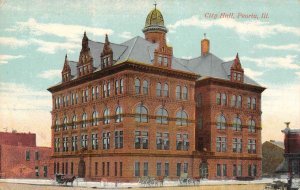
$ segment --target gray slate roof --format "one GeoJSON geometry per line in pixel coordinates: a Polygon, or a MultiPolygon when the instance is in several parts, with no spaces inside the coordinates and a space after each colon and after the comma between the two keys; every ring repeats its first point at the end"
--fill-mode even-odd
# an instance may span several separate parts
{"type": "MultiPolygon", "coordinates": [[[[225,62],[210,52],[207,56],[201,56],[191,59],[185,59],[173,57],[172,60],[172,69],[198,74],[201,76],[198,80],[209,77],[222,79],[226,80],[230,80],[230,68],[234,60],[225,62]]],[[[138,36],[119,44],[110,43],[110,46],[113,52],[113,56],[114,64],[118,64],[128,60],[139,62],[146,64],[153,65],[154,51],[158,45],[157,43],[152,43],[139,36],[138,36]]],[[[104,46],[104,43],[100,42],[96,42],[89,40],[88,43],[91,51],[91,55],[94,60],[94,67],[96,67],[96,71],[100,70],[100,56],[104,46]]],[[[71,61],[70,60],[71,74],[76,79],[76,66],[77,62],[71,61]]],[[[260,86],[257,82],[246,76],[246,73],[244,76],[244,83],[251,84],[251,85],[260,86]]]]}

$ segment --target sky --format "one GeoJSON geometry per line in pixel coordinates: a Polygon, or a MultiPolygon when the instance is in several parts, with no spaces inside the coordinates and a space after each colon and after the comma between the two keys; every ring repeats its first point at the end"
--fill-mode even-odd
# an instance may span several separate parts
{"type": "MultiPolygon", "coordinates": [[[[44,1],[38,0],[19,1],[15,0],[0,0],[0,131],[10,131],[14,129],[20,132],[28,132],[37,133],[37,144],[43,146],[50,146],[51,140],[51,95],[47,88],[61,81],[61,72],[66,52],[70,60],[77,61],[81,47],[81,40],[85,30],[90,40],[104,42],[104,34],[108,34],[111,42],[120,43],[136,36],[144,36],[142,32],[147,14],[154,8],[154,1],[104,0],[75,0],[71,1],[63,0],[44,1]]],[[[290,128],[300,128],[300,0],[281,1],[277,0],[269,1],[229,1],[209,0],[205,1],[193,0],[188,1],[176,0],[157,0],[157,8],[163,13],[165,24],[169,31],[167,35],[167,43],[173,47],[173,52],[176,57],[187,58],[192,58],[200,56],[200,42],[205,32],[210,42],[210,51],[225,61],[232,60],[238,51],[245,73],[267,89],[262,93],[262,141],[271,140],[283,141],[281,130],[285,128],[284,122],[291,121],[290,128]]]]}

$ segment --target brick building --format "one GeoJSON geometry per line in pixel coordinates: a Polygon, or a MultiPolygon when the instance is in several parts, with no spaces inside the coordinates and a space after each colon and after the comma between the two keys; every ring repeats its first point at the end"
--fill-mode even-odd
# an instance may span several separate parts
{"type": "Polygon", "coordinates": [[[284,143],[279,141],[269,140],[271,141],[265,141],[262,145],[262,175],[264,176],[268,176],[268,177],[277,175],[276,172],[276,170],[280,164],[284,161],[284,155],[283,157],[284,151],[284,143]]]}
{"type": "Polygon", "coordinates": [[[99,180],[105,178],[109,180],[130,181],[135,180],[141,176],[167,176],[171,179],[177,179],[182,173],[186,173],[190,176],[200,176],[211,179],[231,179],[237,176],[261,176],[261,94],[264,88],[245,75],[238,56],[232,61],[225,62],[210,52],[210,42],[205,36],[201,43],[201,50],[198,57],[189,60],[177,58],[173,55],[173,49],[166,44],[167,29],[164,24],[164,20],[160,11],[154,8],[147,16],[143,31],[145,38],[138,36],[120,44],[111,43],[106,35],[104,43],[90,40],[85,32],[82,41],[82,47],[78,61],[69,61],[66,55],[62,72],[62,81],[48,89],[52,94],[53,103],[52,116],[52,144],[54,173],[62,173],[71,174],[93,180],[99,180]]]}
{"type": "Polygon", "coordinates": [[[4,132],[0,132],[0,178],[45,178],[49,177],[49,172],[51,151],[51,147],[36,147],[36,135],[29,133],[18,133],[14,132],[12,133],[4,132]]]}
{"type": "MultiPolygon", "coordinates": [[[[289,127],[289,123],[287,123],[287,127],[283,130],[282,131],[284,134],[285,135],[284,139],[285,153],[284,151],[285,162],[283,163],[287,164],[287,169],[289,174],[295,177],[300,177],[300,129],[290,129],[289,127]]],[[[282,169],[285,168],[283,165],[282,169]]]]}

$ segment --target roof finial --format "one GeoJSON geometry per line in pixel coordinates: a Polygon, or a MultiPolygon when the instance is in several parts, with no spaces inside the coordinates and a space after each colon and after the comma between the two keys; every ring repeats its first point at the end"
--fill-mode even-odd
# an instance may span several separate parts
{"type": "Polygon", "coordinates": [[[156,0],[154,4],[156,10],[156,4],[157,6],[156,0]]]}
{"type": "Polygon", "coordinates": [[[206,33],[204,33],[204,39],[206,39],[206,33]]]}
{"type": "Polygon", "coordinates": [[[66,52],[65,59],[66,61],[67,59],[67,54],[66,52]]]}
{"type": "Polygon", "coordinates": [[[84,36],[86,36],[86,31],[84,31],[84,36]]]}
{"type": "Polygon", "coordinates": [[[289,127],[290,122],[285,122],[285,123],[287,127],[288,129],[289,127]]]}
{"type": "Polygon", "coordinates": [[[236,57],[238,60],[239,58],[239,56],[237,52],[236,57]]]}

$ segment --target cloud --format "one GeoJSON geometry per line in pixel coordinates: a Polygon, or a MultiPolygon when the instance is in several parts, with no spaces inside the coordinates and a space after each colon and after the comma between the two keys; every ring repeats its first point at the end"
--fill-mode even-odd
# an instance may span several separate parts
{"type": "Polygon", "coordinates": [[[36,36],[47,35],[52,35],[60,37],[67,39],[67,41],[77,42],[81,39],[84,32],[85,30],[88,34],[92,34],[96,36],[102,36],[106,34],[113,34],[113,31],[110,29],[101,28],[93,27],[78,25],[70,25],[58,23],[40,23],[33,18],[29,18],[26,22],[17,22],[17,24],[11,28],[7,28],[6,31],[15,31],[13,32],[19,31],[21,32],[28,31],[32,34],[36,36]]]}
{"type": "Polygon", "coordinates": [[[129,39],[133,38],[132,34],[131,33],[131,32],[124,31],[126,32],[123,32],[119,35],[120,37],[125,39],[129,39]]]}
{"type": "Polygon", "coordinates": [[[296,75],[300,78],[300,71],[295,73],[297,74],[296,75]]]}
{"type": "Polygon", "coordinates": [[[257,44],[259,45],[254,46],[259,49],[264,49],[279,50],[285,50],[296,51],[300,52],[300,46],[299,44],[295,44],[279,45],[273,45],[261,44],[257,44]]]}
{"type": "Polygon", "coordinates": [[[46,71],[41,72],[43,73],[38,74],[39,79],[40,78],[47,79],[52,79],[57,78],[61,76],[61,70],[48,70],[46,71]]]}
{"type": "Polygon", "coordinates": [[[176,21],[174,24],[167,25],[169,29],[174,32],[177,28],[182,27],[188,27],[190,26],[203,28],[205,29],[216,26],[225,28],[226,29],[230,29],[236,32],[241,35],[246,35],[264,37],[277,34],[280,33],[288,33],[300,36],[300,28],[288,26],[280,24],[273,24],[273,25],[267,22],[255,21],[253,21],[239,22],[233,19],[216,19],[212,20],[202,19],[197,15],[196,15],[189,18],[176,21]]]}
{"type": "Polygon", "coordinates": [[[18,39],[11,37],[0,37],[0,45],[11,47],[15,48],[22,47],[26,46],[30,44],[27,40],[18,39]]]}
{"type": "Polygon", "coordinates": [[[3,55],[0,54],[0,64],[7,64],[9,60],[17,59],[24,58],[24,56],[22,55],[7,55],[3,54],[5,55],[1,54],[3,55]]]}
{"type": "Polygon", "coordinates": [[[38,51],[49,54],[53,54],[60,50],[64,50],[62,51],[73,53],[74,51],[75,50],[80,48],[81,46],[81,44],[80,43],[70,42],[52,42],[36,39],[31,39],[31,42],[39,46],[37,49],[37,51],[38,51]]]}
{"type": "Polygon", "coordinates": [[[253,79],[257,78],[256,79],[264,74],[262,73],[264,72],[256,71],[255,71],[249,68],[245,68],[244,66],[244,73],[251,78],[253,79]]]}
{"type": "Polygon", "coordinates": [[[295,55],[287,55],[284,57],[267,57],[261,58],[243,57],[240,58],[241,61],[247,61],[255,63],[257,66],[261,67],[272,68],[291,69],[300,69],[300,65],[295,62],[297,62],[296,60],[297,56],[295,55]]]}
{"type": "Polygon", "coordinates": [[[295,84],[282,85],[278,85],[270,84],[272,85],[267,85],[267,89],[263,92],[262,97],[262,112],[263,110],[262,119],[262,133],[263,141],[273,139],[278,139],[283,140],[283,135],[280,131],[285,128],[284,122],[289,121],[291,122],[290,128],[300,128],[300,103],[299,99],[300,95],[300,84],[295,83],[295,84]]]}
{"type": "Polygon", "coordinates": [[[51,133],[50,129],[51,125],[51,116],[50,112],[52,103],[51,98],[51,94],[46,91],[39,91],[28,87],[23,84],[9,83],[0,82],[0,116],[1,129],[6,128],[10,130],[15,129],[21,132],[32,132],[37,133],[37,141],[39,145],[44,145],[50,146],[51,137],[51,133]]]}

